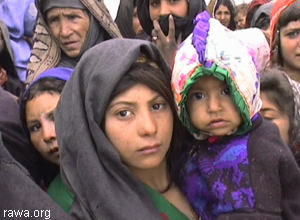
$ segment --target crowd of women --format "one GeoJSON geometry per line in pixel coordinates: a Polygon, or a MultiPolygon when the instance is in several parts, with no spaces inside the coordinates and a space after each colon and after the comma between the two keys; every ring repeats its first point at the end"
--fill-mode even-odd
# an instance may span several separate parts
{"type": "Polygon", "coordinates": [[[21,4],[14,0],[1,0],[0,5],[0,187],[1,192],[0,213],[1,218],[74,219],[118,219],[212,220],[239,219],[300,220],[300,0],[256,0],[238,5],[230,0],[211,0],[207,6],[205,0],[123,0],[110,2],[94,0],[28,0],[21,4]],[[17,9],[21,19],[12,16],[17,9]]]}

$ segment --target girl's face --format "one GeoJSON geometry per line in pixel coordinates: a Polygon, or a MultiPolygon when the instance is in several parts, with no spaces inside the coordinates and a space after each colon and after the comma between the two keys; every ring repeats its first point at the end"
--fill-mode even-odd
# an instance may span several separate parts
{"type": "Polygon", "coordinates": [[[108,138],[119,153],[123,161],[133,172],[135,171],[151,169],[157,168],[166,163],[166,154],[170,146],[173,130],[173,115],[170,107],[165,99],[161,95],[142,84],[136,84],[136,85],[114,98],[109,105],[106,111],[105,118],[105,132],[108,138]]]}
{"type": "Polygon", "coordinates": [[[160,16],[165,16],[171,14],[181,17],[186,17],[188,13],[188,4],[187,0],[149,0],[149,8],[150,16],[152,21],[158,19],[159,19],[160,16]]]}
{"type": "Polygon", "coordinates": [[[58,165],[59,163],[59,158],[58,145],[56,137],[55,127],[54,120],[54,113],[61,94],[45,92],[38,95],[31,100],[27,102],[25,107],[26,117],[26,123],[30,134],[30,138],[32,143],[37,150],[43,157],[49,161],[58,165]]]}
{"type": "Polygon", "coordinates": [[[262,91],[260,96],[262,100],[262,106],[260,112],[262,116],[266,119],[271,121],[277,125],[279,129],[281,137],[288,146],[289,143],[289,135],[288,133],[290,125],[288,115],[284,112],[280,111],[279,107],[269,99],[266,93],[262,91]]]}
{"type": "Polygon", "coordinates": [[[188,96],[188,106],[190,119],[193,125],[198,129],[203,132],[207,133],[211,136],[220,136],[229,135],[235,132],[238,128],[242,121],[241,117],[232,100],[228,86],[222,81],[214,77],[210,76],[203,76],[191,89],[188,96]]]}
{"type": "Polygon", "coordinates": [[[288,25],[280,29],[280,37],[281,53],[283,60],[283,65],[287,72],[299,72],[300,70],[300,21],[292,21],[287,24],[288,25]]]}
{"type": "Polygon", "coordinates": [[[49,27],[52,34],[59,44],[61,49],[68,57],[75,58],[80,54],[86,39],[88,33],[90,22],[89,16],[86,12],[80,9],[64,8],[53,8],[48,11],[46,17],[47,23],[49,27]]]}
{"type": "Polygon", "coordinates": [[[223,5],[220,5],[218,9],[215,12],[215,18],[221,22],[224,26],[229,27],[230,23],[231,15],[229,10],[227,6],[223,5]]]}

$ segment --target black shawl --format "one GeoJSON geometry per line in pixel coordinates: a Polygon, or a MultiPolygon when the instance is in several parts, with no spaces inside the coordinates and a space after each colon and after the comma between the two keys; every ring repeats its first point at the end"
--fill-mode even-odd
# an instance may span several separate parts
{"type": "Polygon", "coordinates": [[[75,72],[65,86],[61,96],[61,100],[56,110],[55,119],[59,145],[61,150],[61,172],[63,178],[76,196],[76,200],[71,212],[83,219],[106,219],[131,220],[135,219],[152,220],[160,219],[159,211],[154,206],[152,201],[143,185],[122,162],[119,155],[107,138],[101,127],[101,123],[104,118],[106,108],[109,103],[111,94],[118,82],[136,60],[142,52],[159,65],[165,74],[170,74],[168,67],[155,45],[147,41],[128,39],[112,39],[104,42],[90,49],[84,54],[76,67],[75,72]]]}
{"type": "Polygon", "coordinates": [[[68,220],[73,219],[65,213],[39,186],[35,184],[26,170],[16,161],[12,157],[8,152],[4,146],[1,137],[1,131],[0,133],[0,191],[1,199],[0,204],[1,216],[8,218],[12,217],[15,219],[19,218],[22,219],[27,219],[30,215],[33,220],[35,216],[37,220],[38,219],[59,219],[68,220]],[[16,217],[16,211],[19,211],[19,215],[20,216],[16,217]],[[22,212],[22,218],[20,215],[22,212]]]}

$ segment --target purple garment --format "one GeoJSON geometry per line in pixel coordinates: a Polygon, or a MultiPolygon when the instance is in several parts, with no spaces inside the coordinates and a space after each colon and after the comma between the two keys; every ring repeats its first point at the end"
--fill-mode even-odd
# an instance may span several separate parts
{"type": "Polygon", "coordinates": [[[195,153],[186,165],[186,170],[184,176],[184,187],[183,188],[189,200],[193,204],[195,209],[202,219],[214,219],[221,214],[233,211],[239,209],[252,209],[255,203],[253,191],[250,184],[248,152],[247,147],[250,134],[246,135],[233,137],[224,141],[218,141],[212,144],[207,143],[207,146],[197,146],[203,149],[195,153]]]}
{"type": "Polygon", "coordinates": [[[20,79],[25,82],[26,78],[26,74],[27,64],[29,61],[31,50],[31,45],[26,41],[24,37],[32,37],[33,35],[34,27],[36,22],[37,10],[35,6],[34,0],[0,0],[0,17],[7,26],[9,30],[10,34],[10,41],[14,56],[15,63],[18,73],[20,79]]]}

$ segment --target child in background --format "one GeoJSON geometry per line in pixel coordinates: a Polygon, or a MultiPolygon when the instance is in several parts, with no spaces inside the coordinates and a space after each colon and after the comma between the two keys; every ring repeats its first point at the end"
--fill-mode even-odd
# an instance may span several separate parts
{"type": "Polygon", "coordinates": [[[277,68],[269,68],[262,72],[262,76],[260,81],[261,85],[260,90],[260,94],[262,101],[262,107],[260,111],[261,114],[264,118],[269,120],[276,124],[278,127],[282,138],[285,142],[291,149],[299,166],[300,166],[300,117],[299,113],[300,109],[300,104],[298,100],[300,99],[300,92],[297,92],[296,87],[297,84],[300,88],[299,84],[289,78],[285,72],[277,68]]]}
{"type": "Polygon", "coordinates": [[[59,146],[57,142],[57,136],[54,121],[54,114],[62,92],[67,80],[71,77],[74,69],[63,67],[55,67],[43,72],[33,81],[28,86],[20,98],[20,114],[22,123],[26,133],[32,144],[35,150],[39,153],[40,157],[38,166],[40,173],[36,181],[49,195],[61,208],[68,212],[69,212],[74,200],[74,196],[65,185],[62,180],[59,170],[60,160],[59,146]]]}
{"type": "Polygon", "coordinates": [[[247,13],[248,5],[247,3],[242,3],[238,5],[237,5],[235,9],[235,14],[234,18],[236,25],[236,29],[242,29],[246,28],[246,17],[247,13]]]}
{"type": "MultiPolygon", "coordinates": [[[[282,219],[300,219],[300,171],[291,152],[281,139],[279,132],[275,125],[263,119],[258,113],[261,107],[259,75],[256,64],[256,48],[251,49],[236,33],[227,29],[216,20],[211,18],[208,12],[202,12],[195,19],[196,25],[194,31],[181,45],[176,55],[172,76],[172,85],[180,119],[194,137],[186,146],[186,150],[180,163],[181,170],[176,174],[175,179],[202,220],[219,219],[277,220],[282,219]]],[[[258,29],[249,29],[253,36],[263,35],[262,31],[258,29]]]]}

